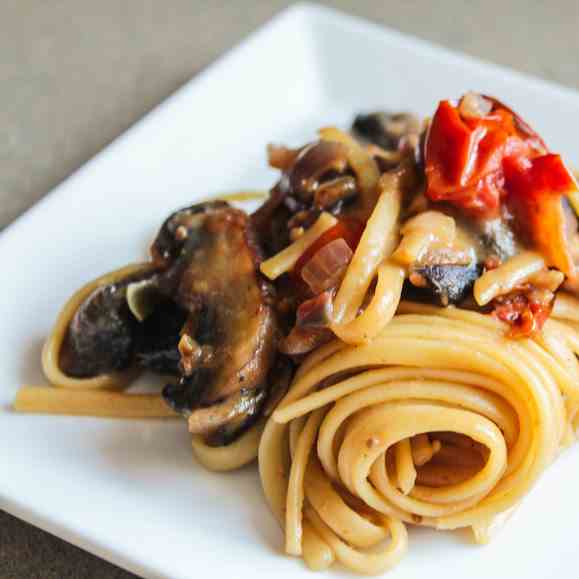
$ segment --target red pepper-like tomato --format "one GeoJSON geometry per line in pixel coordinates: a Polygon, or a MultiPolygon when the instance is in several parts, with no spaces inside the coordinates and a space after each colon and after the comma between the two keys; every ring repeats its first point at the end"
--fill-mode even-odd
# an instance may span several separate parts
{"type": "Polygon", "coordinates": [[[576,183],[559,155],[548,154],[534,159],[507,159],[504,164],[506,181],[509,193],[507,203],[515,218],[515,222],[529,242],[539,250],[549,265],[555,267],[572,279],[575,275],[575,267],[566,233],[566,219],[560,197],[576,189],[576,183]]]}
{"type": "Polygon", "coordinates": [[[514,113],[496,100],[480,96],[491,106],[490,111],[484,116],[463,116],[459,106],[455,106],[449,101],[441,101],[431,123],[426,144],[426,158],[427,196],[434,201],[443,201],[455,204],[468,213],[481,217],[493,216],[497,213],[505,191],[503,164],[505,158],[522,156],[527,157],[545,153],[546,149],[541,139],[514,113]]]}
{"type": "Polygon", "coordinates": [[[451,203],[473,217],[485,219],[498,216],[501,205],[505,202],[514,214],[518,228],[525,238],[544,255],[549,265],[557,268],[569,277],[573,277],[575,272],[565,231],[561,196],[577,190],[577,183],[558,155],[550,154],[542,139],[513,111],[495,99],[476,95],[467,95],[456,105],[447,100],[441,102],[432,120],[426,142],[425,167],[427,182],[426,196],[433,201],[451,203]]]}

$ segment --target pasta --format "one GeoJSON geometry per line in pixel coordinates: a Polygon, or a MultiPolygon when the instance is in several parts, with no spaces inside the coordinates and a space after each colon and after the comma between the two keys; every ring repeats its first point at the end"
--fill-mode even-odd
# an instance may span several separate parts
{"type": "Polygon", "coordinates": [[[117,392],[90,390],[67,390],[63,388],[57,388],[26,386],[19,390],[14,403],[14,409],[19,412],[60,414],[82,416],[96,416],[114,418],[175,418],[176,414],[164,402],[159,394],[126,394],[117,392]]]}
{"type": "Polygon", "coordinates": [[[514,257],[507,262],[496,269],[486,272],[475,282],[473,291],[475,299],[479,305],[486,305],[499,295],[505,294],[511,291],[518,285],[527,281],[533,276],[545,268],[545,263],[543,258],[539,255],[533,252],[524,252],[514,257]]]}
{"type": "Polygon", "coordinates": [[[297,545],[306,545],[301,522],[312,525],[325,545],[314,549],[330,548],[341,563],[359,573],[381,573],[397,562],[406,549],[407,537],[404,524],[419,524],[445,530],[471,526],[478,541],[484,542],[503,514],[516,507],[542,472],[573,438],[579,400],[577,332],[558,319],[548,323],[543,335],[550,346],[535,340],[513,341],[506,337],[503,324],[478,313],[404,303],[391,322],[371,344],[351,346],[335,341],[306,359],[289,392],[266,425],[259,452],[262,483],[271,508],[284,523],[290,554],[301,554],[297,545]],[[295,423],[295,452],[286,445],[295,423]],[[389,541],[377,552],[366,550],[389,537],[389,541]],[[318,391],[317,386],[333,378],[330,385],[318,391]]]}
{"type": "Polygon", "coordinates": [[[294,149],[279,145],[268,146],[269,164],[282,172],[263,204],[250,215],[228,203],[265,197],[258,191],[227,195],[175,211],[165,219],[151,245],[150,260],[107,273],[77,291],[64,306],[44,347],[41,366],[52,387],[23,386],[14,401],[15,411],[127,418],[170,418],[180,414],[186,419],[196,460],[210,471],[231,471],[257,460],[264,496],[283,530],[285,553],[302,558],[311,570],[325,570],[336,561],[357,574],[379,574],[397,565],[408,551],[412,525],[447,530],[470,528],[477,543],[489,542],[560,452],[574,442],[579,430],[579,261],[578,185],[571,172],[522,118],[497,100],[470,92],[457,101],[441,101],[433,117],[422,123],[412,115],[377,113],[357,116],[349,133],[331,126],[319,130],[319,140],[294,149]],[[166,385],[155,395],[123,392],[143,371],[162,375],[166,385]]]}
{"type": "Polygon", "coordinates": [[[244,433],[234,442],[226,446],[209,446],[201,435],[193,435],[192,440],[193,452],[198,462],[210,471],[228,471],[237,469],[255,460],[257,456],[259,442],[264,425],[262,421],[244,433]]]}
{"type": "Polygon", "coordinates": [[[332,216],[326,213],[322,213],[314,225],[301,237],[277,255],[262,263],[260,268],[262,273],[273,280],[290,270],[294,267],[299,258],[308,247],[312,245],[314,241],[338,222],[332,216]]]}

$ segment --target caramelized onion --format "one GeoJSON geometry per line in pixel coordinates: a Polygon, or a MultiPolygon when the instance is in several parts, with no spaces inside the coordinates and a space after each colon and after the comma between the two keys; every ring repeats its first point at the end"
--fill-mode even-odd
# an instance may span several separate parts
{"type": "Polygon", "coordinates": [[[332,340],[333,335],[330,329],[324,328],[307,328],[299,326],[295,326],[291,331],[289,335],[282,339],[279,344],[279,351],[290,356],[299,356],[310,352],[322,345],[332,340]]]}
{"type": "Polygon", "coordinates": [[[318,328],[329,327],[332,322],[333,302],[333,291],[324,291],[318,295],[302,303],[297,310],[297,318],[296,325],[303,327],[318,328]]]}
{"type": "Polygon", "coordinates": [[[318,294],[327,289],[333,287],[338,283],[346,269],[352,257],[353,253],[349,246],[343,238],[337,238],[320,249],[305,265],[301,271],[302,278],[308,285],[314,294],[318,294]]]}

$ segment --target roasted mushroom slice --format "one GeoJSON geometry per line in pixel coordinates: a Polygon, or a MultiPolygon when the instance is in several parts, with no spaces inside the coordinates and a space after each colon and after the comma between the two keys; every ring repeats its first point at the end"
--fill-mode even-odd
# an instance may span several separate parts
{"type": "Polygon", "coordinates": [[[467,264],[445,264],[441,263],[415,267],[411,273],[409,278],[412,285],[407,284],[404,291],[414,299],[432,301],[433,297],[441,306],[459,303],[468,295],[475,281],[480,275],[482,267],[475,263],[467,264]]]}
{"type": "Polygon", "coordinates": [[[356,117],[352,126],[353,132],[358,136],[386,150],[398,150],[404,146],[410,144],[415,145],[418,140],[421,129],[421,124],[418,118],[412,114],[404,113],[391,114],[384,112],[375,112],[367,114],[361,114],[356,117]]]}
{"type": "Polygon", "coordinates": [[[168,385],[163,394],[170,405],[190,418],[197,412],[207,414],[207,408],[215,404],[229,404],[229,398],[243,391],[247,397],[251,391],[264,387],[273,360],[277,332],[269,285],[261,278],[258,269],[261,257],[248,216],[243,212],[225,205],[209,204],[195,212],[187,237],[176,260],[160,275],[159,285],[165,292],[171,287],[171,297],[189,314],[179,344],[182,378],[177,385],[168,385]]]}
{"type": "MultiPolygon", "coordinates": [[[[287,183],[279,182],[270,192],[269,197],[251,216],[252,225],[259,237],[260,246],[263,250],[266,257],[270,257],[287,246],[290,242],[288,222],[296,212],[306,209],[306,205],[289,196],[287,183]]],[[[287,176],[281,179],[287,182],[287,176]]]]}
{"type": "Polygon", "coordinates": [[[268,376],[268,394],[262,412],[265,417],[270,416],[286,394],[289,389],[292,380],[294,376],[295,366],[289,358],[281,354],[278,354],[268,376]]]}
{"type": "Polygon", "coordinates": [[[153,262],[159,267],[165,268],[170,264],[174,264],[183,252],[187,253],[187,248],[196,242],[190,238],[197,233],[206,213],[229,207],[228,203],[221,201],[212,201],[198,204],[175,211],[163,223],[151,247],[150,251],[153,262]]]}
{"type": "Polygon", "coordinates": [[[96,288],[78,308],[70,321],[60,354],[60,366],[67,375],[84,378],[124,369],[130,366],[133,356],[137,322],[128,309],[126,298],[127,279],[96,288]]]}
{"type": "Polygon", "coordinates": [[[137,322],[130,312],[126,300],[126,290],[130,283],[153,275],[153,267],[149,264],[137,264],[120,269],[105,275],[89,283],[75,293],[60,312],[52,332],[43,349],[43,369],[47,377],[52,383],[70,387],[98,388],[120,386],[131,380],[134,374],[131,369],[135,344],[137,322]]]}
{"type": "Polygon", "coordinates": [[[160,374],[180,376],[180,356],[178,345],[180,338],[180,333],[185,323],[187,316],[187,312],[181,308],[170,299],[164,298],[156,302],[154,309],[143,321],[139,328],[139,336],[136,348],[135,361],[137,366],[160,374]]]}
{"type": "Polygon", "coordinates": [[[230,443],[253,424],[260,415],[266,396],[265,389],[257,389],[247,390],[243,389],[229,397],[222,402],[205,407],[201,407],[191,414],[188,420],[189,431],[193,434],[203,434],[209,446],[223,446],[230,443]]]}

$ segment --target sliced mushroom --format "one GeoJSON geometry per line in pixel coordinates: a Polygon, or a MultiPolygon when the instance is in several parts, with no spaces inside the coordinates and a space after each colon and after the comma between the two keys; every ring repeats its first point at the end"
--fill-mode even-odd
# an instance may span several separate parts
{"type": "Polygon", "coordinates": [[[294,373],[295,368],[290,359],[282,355],[277,355],[275,364],[270,371],[268,378],[268,394],[267,399],[264,405],[263,412],[263,416],[270,416],[289,389],[294,373]]]}
{"type": "Polygon", "coordinates": [[[157,276],[154,275],[140,280],[128,283],[126,290],[126,301],[129,309],[133,316],[140,322],[142,322],[153,313],[161,298],[161,295],[157,286],[157,276]]]}
{"type": "Polygon", "coordinates": [[[199,412],[206,415],[210,406],[216,404],[229,408],[229,397],[263,388],[275,353],[276,323],[271,302],[271,288],[260,276],[258,269],[261,256],[248,216],[243,212],[225,205],[207,204],[204,208],[197,207],[186,239],[178,253],[170,249],[167,255],[176,257],[159,276],[159,285],[164,292],[168,291],[177,304],[187,312],[187,321],[183,329],[180,345],[182,378],[178,384],[167,386],[164,391],[165,398],[175,409],[190,417],[199,412]]]}
{"type": "Polygon", "coordinates": [[[170,299],[164,298],[156,298],[154,309],[139,326],[139,336],[136,347],[135,360],[137,366],[161,374],[180,376],[180,353],[178,347],[181,330],[187,318],[187,313],[170,299]]]}
{"type": "Polygon", "coordinates": [[[243,390],[229,397],[222,402],[196,409],[188,418],[189,431],[193,434],[204,434],[209,445],[216,446],[222,446],[231,442],[251,425],[259,417],[266,395],[264,389],[254,389],[250,390],[243,390]]]}
{"type": "Polygon", "coordinates": [[[421,124],[418,118],[411,114],[405,113],[391,114],[384,112],[375,112],[367,114],[360,114],[355,119],[352,128],[353,132],[358,136],[386,150],[399,150],[402,146],[410,141],[417,140],[420,134],[421,128],[421,124]]]}
{"type": "MultiPolygon", "coordinates": [[[[305,206],[289,195],[289,188],[281,182],[271,189],[269,198],[251,215],[252,226],[259,237],[260,245],[264,252],[266,257],[270,257],[288,245],[290,241],[289,234],[288,221],[294,213],[305,208],[305,206]]],[[[283,176],[281,181],[287,181],[287,177],[283,176]]]]}
{"type": "Polygon", "coordinates": [[[203,221],[207,212],[229,207],[225,201],[213,201],[194,205],[174,212],[163,223],[151,247],[150,251],[153,262],[158,266],[164,268],[178,260],[185,248],[196,242],[190,238],[199,232],[199,226],[203,221]]]}
{"type": "Polygon", "coordinates": [[[148,267],[147,271],[134,273],[113,280],[109,283],[97,286],[76,309],[71,317],[59,354],[59,364],[63,373],[69,376],[81,378],[92,377],[128,368],[132,365],[138,331],[138,322],[129,309],[126,299],[128,285],[152,277],[153,273],[148,267]]]}
{"type": "Polygon", "coordinates": [[[465,265],[459,264],[435,264],[415,267],[409,277],[411,283],[413,287],[407,286],[405,291],[415,299],[425,298],[429,302],[433,297],[443,306],[457,303],[463,300],[471,289],[476,279],[480,276],[481,267],[474,263],[465,265]]]}

